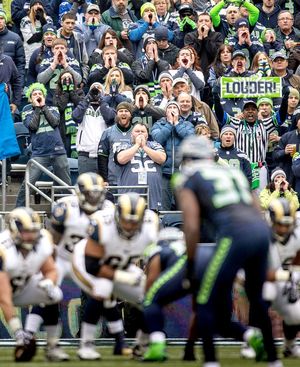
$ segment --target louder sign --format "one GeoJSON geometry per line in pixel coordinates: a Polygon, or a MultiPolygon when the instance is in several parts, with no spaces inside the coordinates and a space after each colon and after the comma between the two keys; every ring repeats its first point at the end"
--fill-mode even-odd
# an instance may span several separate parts
{"type": "Polygon", "coordinates": [[[280,77],[264,77],[260,78],[250,77],[221,77],[221,98],[257,98],[262,97],[275,98],[282,97],[282,82],[280,77]]]}

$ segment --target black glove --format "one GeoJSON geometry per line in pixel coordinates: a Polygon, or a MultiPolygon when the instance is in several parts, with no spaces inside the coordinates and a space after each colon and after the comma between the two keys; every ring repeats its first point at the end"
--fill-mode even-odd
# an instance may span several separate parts
{"type": "Polygon", "coordinates": [[[118,94],[119,85],[118,84],[115,80],[112,80],[111,84],[110,85],[110,93],[112,96],[116,96],[114,95],[118,94]]]}
{"type": "Polygon", "coordinates": [[[216,82],[213,87],[212,90],[212,94],[214,98],[216,98],[214,97],[220,98],[220,85],[216,82]]]}
{"type": "Polygon", "coordinates": [[[295,303],[300,297],[298,283],[296,282],[291,278],[292,279],[287,282],[286,283],[283,291],[283,295],[286,295],[289,303],[295,303]]]}

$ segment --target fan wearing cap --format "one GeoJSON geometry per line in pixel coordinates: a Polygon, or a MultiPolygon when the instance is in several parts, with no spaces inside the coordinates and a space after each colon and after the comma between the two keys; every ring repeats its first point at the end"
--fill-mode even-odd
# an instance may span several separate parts
{"type": "Polygon", "coordinates": [[[85,22],[75,26],[75,29],[79,31],[83,36],[88,56],[89,58],[92,53],[97,47],[105,31],[111,28],[106,24],[101,23],[100,7],[96,4],[89,4],[86,9],[85,16],[85,22]]]}
{"type": "Polygon", "coordinates": [[[170,100],[174,99],[172,83],[173,83],[173,78],[169,72],[162,72],[159,76],[158,81],[161,88],[161,93],[157,94],[153,99],[153,105],[154,105],[161,108],[161,109],[165,109],[165,108],[167,104],[170,100]]]}
{"type": "Polygon", "coordinates": [[[132,114],[133,118],[132,123],[134,124],[140,122],[144,123],[149,130],[156,121],[163,117],[165,113],[164,110],[156,106],[152,105],[150,93],[149,89],[147,85],[138,85],[134,90],[133,94],[134,98],[134,109],[132,114]]]}
{"type": "Polygon", "coordinates": [[[299,209],[299,204],[297,192],[294,191],[289,183],[288,183],[286,174],[284,170],[280,167],[276,167],[271,174],[271,180],[269,184],[262,190],[259,196],[262,209],[267,210],[272,200],[276,199],[280,197],[283,197],[292,203],[295,209],[299,209]]]}
{"type": "MultiPolygon", "coordinates": [[[[249,61],[245,53],[241,50],[237,50],[232,54],[231,63],[232,67],[226,75],[226,76],[239,77],[248,77],[253,75],[255,72],[248,70],[247,65],[249,61]]],[[[225,112],[232,116],[239,114],[242,111],[244,99],[240,98],[234,98],[232,99],[222,99],[222,106],[225,112]]],[[[219,82],[217,81],[214,85],[212,90],[214,96],[215,94],[214,90],[219,92],[219,82]]]]}
{"type": "Polygon", "coordinates": [[[179,48],[177,47],[172,43],[168,41],[168,29],[164,26],[160,26],[155,29],[155,39],[157,44],[158,50],[158,54],[159,58],[165,61],[167,61],[172,67],[175,63],[179,52],[179,48]]]}
{"type": "Polygon", "coordinates": [[[41,62],[46,58],[51,58],[53,55],[52,50],[51,50],[53,42],[57,37],[57,28],[52,24],[47,23],[43,27],[43,36],[42,43],[40,47],[35,49],[32,54],[29,61],[29,65],[27,75],[27,86],[33,83],[37,80],[37,76],[40,68],[41,62]]]}
{"type": "Polygon", "coordinates": [[[167,61],[159,59],[157,43],[153,36],[148,36],[144,42],[144,53],[140,58],[133,62],[132,67],[133,72],[135,77],[136,84],[144,84],[148,85],[151,97],[153,97],[160,92],[160,87],[158,81],[159,74],[169,69],[169,64],[167,61]]]}
{"type": "Polygon", "coordinates": [[[228,37],[228,44],[233,47],[234,50],[241,50],[248,55],[249,60],[250,64],[252,60],[256,53],[264,51],[264,47],[257,37],[250,33],[250,26],[248,20],[245,18],[239,18],[235,23],[236,34],[228,37]]]}
{"type": "MultiPolygon", "coordinates": [[[[300,76],[293,73],[293,71],[288,69],[288,57],[286,53],[281,51],[273,54],[271,58],[272,62],[273,62],[271,76],[277,76],[282,78],[283,87],[284,86],[289,86],[294,88],[298,90],[299,92],[300,88],[300,76]]],[[[273,100],[274,105],[274,109],[277,110],[279,107],[281,101],[280,98],[277,98],[273,100]]]]}
{"type": "MultiPolygon", "coordinates": [[[[192,110],[199,113],[204,116],[207,123],[211,131],[212,137],[216,140],[219,136],[219,129],[217,121],[210,107],[204,102],[199,100],[192,95],[191,94],[192,106],[192,110]]],[[[176,101],[182,92],[190,94],[190,87],[186,78],[177,78],[173,80],[172,88],[173,86],[173,94],[176,101]]]]}
{"type": "Polygon", "coordinates": [[[52,19],[45,13],[45,11],[42,0],[31,0],[29,14],[21,20],[20,28],[24,41],[24,46],[26,62],[26,70],[28,67],[30,58],[33,51],[40,46],[43,36],[43,26],[48,23],[52,23],[52,19]]]}
{"type": "MultiPolygon", "coordinates": [[[[234,3],[230,3],[228,4],[225,0],[221,0],[210,10],[210,14],[212,18],[213,28],[214,26],[215,31],[219,32],[223,35],[224,39],[231,35],[235,34],[235,22],[242,16],[238,4],[234,3]],[[226,14],[225,18],[221,17],[220,13],[225,6],[228,5],[226,9],[226,14]]],[[[248,1],[243,1],[242,4],[245,9],[248,12],[247,19],[249,22],[252,31],[255,26],[258,20],[259,15],[259,11],[255,5],[248,1]]]]}
{"type": "Polygon", "coordinates": [[[163,176],[162,180],[162,210],[172,210],[175,206],[174,194],[171,188],[170,180],[173,173],[178,171],[180,162],[177,162],[175,158],[175,153],[184,138],[195,134],[194,125],[190,122],[183,119],[180,115],[180,105],[175,101],[169,101],[166,107],[165,117],[162,118],[154,124],[151,130],[151,135],[153,139],[161,144],[165,150],[168,157],[162,167],[163,176]]]}
{"type": "MultiPolygon", "coordinates": [[[[135,24],[130,25],[128,32],[128,36],[131,41],[136,45],[136,55],[137,59],[142,56],[142,51],[145,46],[144,44],[145,38],[150,35],[154,36],[154,30],[160,25],[157,19],[157,15],[155,6],[151,2],[147,2],[142,5],[140,10],[141,18],[138,22],[134,23],[135,24]]],[[[171,41],[174,36],[172,31],[168,29],[168,40],[171,41]]]]}
{"type": "Polygon", "coordinates": [[[239,149],[234,147],[236,136],[236,129],[228,125],[225,125],[220,132],[220,136],[221,144],[217,151],[218,155],[227,162],[229,166],[239,169],[243,172],[246,177],[248,181],[251,187],[252,181],[252,172],[250,163],[249,159],[245,153],[239,149]]]}
{"type": "Polygon", "coordinates": [[[133,105],[127,102],[120,102],[116,109],[117,113],[115,119],[116,123],[104,131],[101,137],[98,147],[98,172],[109,185],[116,186],[117,184],[117,179],[120,173],[120,166],[114,162],[114,155],[118,148],[123,144],[130,144],[131,140],[133,105]]]}
{"type": "MultiPolygon", "coordinates": [[[[161,144],[155,141],[148,141],[149,132],[147,127],[145,124],[137,122],[133,126],[131,133],[131,140],[130,144],[122,144],[117,150],[114,157],[115,162],[121,166],[121,172],[118,176],[118,186],[140,186],[149,185],[149,209],[157,211],[157,210],[161,210],[162,196],[162,190],[161,167],[166,159],[166,154],[161,144]]],[[[136,189],[124,189],[118,190],[118,193],[132,192],[145,193],[145,189],[134,188],[136,189]]]]}

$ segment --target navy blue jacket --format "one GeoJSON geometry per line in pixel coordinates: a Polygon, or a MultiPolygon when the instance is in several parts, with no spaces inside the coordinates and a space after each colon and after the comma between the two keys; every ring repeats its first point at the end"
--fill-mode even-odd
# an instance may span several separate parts
{"type": "Polygon", "coordinates": [[[57,107],[52,107],[44,106],[43,109],[39,108],[34,108],[30,103],[23,108],[22,115],[22,120],[24,124],[30,131],[32,148],[32,157],[36,157],[58,155],[66,154],[65,148],[60,134],[59,127],[60,117],[57,107]]]}
{"type": "Polygon", "coordinates": [[[10,31],[6,28],[3,29],[5,30],[0,31],[0,43],[4,54],[11,57],[13,60],[21,76],[22,82],[23,84],[25,73],[25,55],[24,50],[23,43],[20,37],[15,33],[11,31],[10,31]]]}

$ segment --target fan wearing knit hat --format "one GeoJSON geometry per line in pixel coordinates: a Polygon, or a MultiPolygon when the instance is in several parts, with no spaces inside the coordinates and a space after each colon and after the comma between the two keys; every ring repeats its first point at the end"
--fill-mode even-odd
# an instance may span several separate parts
{"type": "Polygon", "coordinates": [[[168,101],[172,100],[173,98],[173,90],[172,86],[173,78],[170,73],[168,71],[160,73],[158,80],[161,89],[161,93],[157,94],[153,99],[153,104],[161,108],[165,108],[168,101]]]}
{"type": "Polygon", "coordinates": [[[287,177],[285,171],[280,167],[276,167],[271,174],[271,182],[266,188],[261,191],[260,196],[260,203],[263,209],[267,209],[272,200],[277,199],[275,198],[283,197],[292,202],[296,209],[300,208],[299,207],[298,195],[291,187],[288,181],[287,182],[287,177]]]}
{"type": "Polygon", "coordinates": [[[144,109],[146,106],[150,101],[150,93],[148,87],[145,85],[138,85],[134,90],[133,95],[135,103],[136,106],[140,109],[144,109]]]}
{"type": "MultiPolygon", "coordinates": [[[[140,10],[141,18],[137,22],[132,24],[129,28],[128,33],[129,40],[137,46],[136,55],[137,61],[141,57],[143,44],[143,40],[150,35],[154,37],[155,30],[159,25],[157,18],[156,7],[150,2],[146,2],[141,6],[140,10]]],[[[168,39],[172,40],[173,36],[173,32],[168,30],[168,39]]]]}
{"type": "Polygon", "coordinates": [[[246,177],[250,186],[252,182],[252,174],[251,165],[249,159],[246,154],[239,149],[235,148],[236,130],[233,126],[225,125],[220,132],[220,136],[221,144],[217,152],[219,157],[220,157],[227,162],[229,166],[232,166],[242,171],[246,177]]]}

